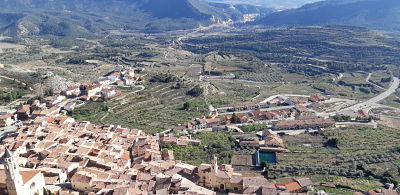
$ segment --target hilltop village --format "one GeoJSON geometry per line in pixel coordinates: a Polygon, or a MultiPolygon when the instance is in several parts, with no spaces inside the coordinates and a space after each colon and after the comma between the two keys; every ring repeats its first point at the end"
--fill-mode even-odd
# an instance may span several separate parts
{"type": "MultiPolygon", "coordinates": [[[[120,66],[115,70],[94,82],[85,82],[78,86],[72,86],[52,96],[47,97],[42,100],[34,100],[19,106],[17,112],[3,114],[0,118],[0,126],[14,126],[18,129],[3,136],[0,148],[0,160],[2,164],[0,168],[0,194],[18,195],[23,194],[57,194],[61,195],[74,194],[128,195],[133,194],[194,194],[204,195],[221,193],[238,194],[305,194],[313,191],[313,182],[307,177],[293,177],[280,182],[273,182],[262,176],[247,176],[235,171],[232,165],[219,163],[217,156],[210,159],[211,164],[190,165],[175,159],[173,151],[160,148],[160,144],[169,144],[181,146],[199,146],[203,140],[191,138],[189,131],[209,131],[218,132],[231,131],[240,135],[244,133],[242,126],[267,122],[271,122],[257,137],[239,136],[235,143],[242,149],[259,149],[252,164],[262,167],[263,161],[262,153],[272,154],[276,162],[276,153],[289,152],[279,134],[297,131],[316,131],[333,128],[337,125],[336,121],[321,114],[324,104],[339,101],[321,95],[307,96],[277,95],[259,103],[211,110],[211,115],[184,122],[155,135],[149,135],[138,129],[130,129],[111,124],[103,125],[93,124],[87,121],[78,122],[67,114],[75,109],[77,101],[96,101],[100,98],[107,100],[121,96],[122,92],[116,92],[115,86],[129,87],[144,79],[131,68],[120,66]]],[[[342,112],[334,116],[355,122],[368,122],[379,117],[360,110],[356,112],[342,112]]],[[[374,193],[393,195],[397,193],[389,188],[374,193]]]]}
{"type": "MultiPolygon", "coordinates": [[[[173,151],[167,150],[160,150],[159,142],[175,142],[163,135],[151,136],[137,129],[129,129],[114,125],[98,125],[87,122],[77,122],[72,118],[65,115],[53,100],[42,104],[37,100],[31,104],[21,106],[17,113],[11,117],[17,119],[21,124],[16,131],[2,140],[3,144],[0,147],[1,160],[4,164],[0,169],[0,194],[19,194],[50,193],[57,194],[182,194],[214,194],[219,191],[250,194],[284,194],[304,190],[311,186],[312,182],[307,178],[296,178],[280,183],[273,183],[261,176],[255,177],[249,177],[235,172],[231,165],[219,164],[216,157],[212,159],[211,164],[203,164],[196,166],[183,163],[174,159],[173,151]]],[[[176,143],[181,145],[197,143],[201,140],[184,140],[176,139],[176,143]]]]}
{"type": "MultiPolygon", "coordinates": [[[[33,92],[50,82],[61,78],[53,75],[48,79],[41,78],[40,73],[32,75],[33,84],[18,77],[12,78],[12,74],[0,77],[4,86],[0,90],[3,100],[0,113],[0,194],[20,195],[51,194],[63,195],[72,194],[96,195],[173,194],[207,195],[216,194],[292,195],[311,194],[340,194],[344,193],[396,195],[400,177],[399,168],[400,150],[397,143],[400,138],[396,124],[387,123],[388,116],[392,116],[390,121],[397,121],[400,111],[395,105],[400,80],[389,71],[343,73],[335,71],[323,76],[324,81],[313,82],[311,76],[304,81],[290,81],[291,74],[286,74],[288,81],[256,82],[242,78],[253,76],[239,73],[240,67],[224,66],[222,62],[207,63],[207,61],[225,58],[228,63],[244,64],[240,57],[213,55],[180,62],[185,66],[178,66],[164,62],[171,54],[166,50],[160,63],[150,61],[145,65],[125,57],[120,59],[128,63],[91,61],[82,69],[84,77],[59,88],[48,88],[40,94],[33,92]],[[221,76],[207,76],[201,68],[204,63],[213,67],[208,72],[221,76]],[[187,67],[193,60],[199,64],[187,67]]],[[[146,50],[143,56],[151,56],[152,52],[146,50]]],[[[268,66],[265,71],[273,70],[268,66]]],[[[265,76],[262,71],[258,76],[265,76]]]]}
{"type": "MultiPolygon", "coordinates": [[[[149,135],[138,129],[129,129],[116,125],[97,125],[86,121],[78,122],[73,118],[68,116],[68,112],[73,111],[78,100],[95,101],[101,97],[105,100],[117,97],[122,94],[115,91],[115,86],[129,86],[141,81],[142,77],[134,74],[134,70],[121,66],[111,73],[95,82],[86,82],[78,86],[72,86],[61,92],[41,100],[34,100],[19,106],[17,112],[4,114],[0,118],[1,127],[14,126],[18,129],[2,137],[2,144],[0,148],[0,160],[2,164],[0,168],[0,194],[18,195],[23,194],[123,194],[215,194],[219,192],[228,192],[232,194],[286,194],[305,191],[313,185],[309,178],[289,178],[285,182],[275,183],[270,181],[261,176],[245,176],[235,171],[231,164],[218,164],[218,157],[213,157],[210,164],[203,164],[195,166],[175,160],[173,150],[160,150],[160,143],[174,144],[183,146],[200,144],[201,140],[193,139],[189,136],[173,137],[168,131],[153,136],[149,135]]],[[[273,131],[266,131],[269,135],[266,140],[276,146],[283,146],[282,141],[273,131]]],[[[210,128],[210,119],[196,119],[196,129],[210,128]]],[[[251,139],[240,139],[240,145],[251,145],[255,141],[251,139]]],[[[214,120],[215,124],[220,124],[219,120],[214,120]]]]}
{"type": "Polygon", "coordinates": [[[203,164],[197,167],[174,160],[174,155],[172,151],[166,150],[160,151],[159,142],[160,138],[156,136],[150,136],[137,129],[128,129],[112,125],[96,125],[89,122],[76,122],[70,117],[54,114],[50,116],[38,117],[25,121],[15,134],[3,140],[4,144],[1,148],[2,158],[4,166],[1,170],[0,187],[2,193],[17,194],[32,194],[36,192],[42,193],[43,189],[59,194],[78,194],[83,192],[97,194],[215,194],[215,191],[227,191],[237,193],[262,193],[292,192],[303,189],[312,184],[308,178],[293,178],[293,180],[282,183],[272,183],[263,177],[247,177],[235,172],[230,165],[218,164],[218,159],[214,158],[211,164],[203,164]]]}

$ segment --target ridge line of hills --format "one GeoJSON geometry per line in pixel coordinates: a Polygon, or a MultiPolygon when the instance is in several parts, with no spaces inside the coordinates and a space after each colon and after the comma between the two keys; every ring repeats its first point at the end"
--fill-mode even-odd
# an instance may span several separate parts
{"type": "Polygon", "coordinates": [[[28,0],[0,0],[0,35],[15,36],[48,35],[64,36],[91,35],[119,29],[126,30],[132,30],[149,33],[163,32],[177,30],[192,29],[201,26],[205,26],[226,21],[241,21],[246,14],[261,15],[254,21],[244,25],[263,25],[269,27],[309,26],[342,25],[365,27],[370,29],[394,32],[400,32],[400,1],[396,0],[329,0],[308,4],[298,8],[276,12],[272,9],[244,4],[209,3],[197,0],[79,0],[38,0],[34,1],[28,0]]]}
{"type": "Polygon", "coordinates": [[[163,32],[173,30],[177,30],[195,28],[201,25],[208,25],[230,20],[241,20],[244,14],[250,14],[255,12],[262,13],[270,13],[270,9],[247,5],[230,6],[221,4],[210,4],[193,0],[113,0],[39,0],[35,1],[25,0],[0,0],[0,34],[11,36],[49,35],[66,36],[89,34],[102,32],[110,30],[120,29],[135,30],[147,32],[163,32]]]}
{"type": "Polygon", "coordinates": [[[400,5],[400,1],[396,0],[327,0],[324,1],[308,4],[296,9],[287,10],[273,13],[262,18],[254,23],[259,24],[276,27],[289,26],[316,26],[336,24],[339,25],[346,25],[364,27],[375,30],[394,31],[400,31],[400,5]]]}

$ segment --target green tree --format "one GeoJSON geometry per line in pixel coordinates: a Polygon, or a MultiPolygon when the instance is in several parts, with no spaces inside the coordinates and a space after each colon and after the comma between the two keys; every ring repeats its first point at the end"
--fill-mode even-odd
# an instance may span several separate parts
{"type": "Polygon", "coordinates": [[[108,112],[109,108],[107,105],[101,105],[101,110],[105,112],[108,112]]]}
{"type": "Polygon", "coordinates": [[[239,123],[239,120],[237,116],[236,117],[236,113],[233,113],[231,117],[231,123],[239,123]]]}
{"type": "Polygon", "coordinates": [[[203,88],[202,88],[198,85],[196,86],[187,92],[187,95],[190,95],[194,97],[198,97],[202,95],[204,91],[203,88]]]}
{"type": "Polygon", "coordinates": [[[189,110],[191,106],[189,102],[185,102],[183,105],[183,109],[185,110],[189,110]]]}
{"type": "Polygon", "coordinates": [[[269,178],[269,170],[271,166],[270,163],[269,163],[265,161],[263,161],[263,163],[262,161],[260,165],[263,169],[263,170],[262,174],[265,176],[263,177],[269,178]]]}
{"type": "Polygon", "coordinates": [[[51,88],[49,88],[45,90],[44,95],[46,97],[55,95],[54,94],[54,90],[51,88]]]}
{"type": "Polygon", "coordinates": [[[333,147],[338,148],[340,143],[339,139],[337,138],[330,138],[325,144],[325,146],[329,147],[333,147]]]}

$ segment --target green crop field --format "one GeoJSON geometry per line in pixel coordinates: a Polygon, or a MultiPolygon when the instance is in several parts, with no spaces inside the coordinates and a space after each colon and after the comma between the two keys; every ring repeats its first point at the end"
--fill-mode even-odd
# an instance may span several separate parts
{"type": "Polygon", "coordinates": [[[384,181],[395,180],[399,175],[398,171],[387,173],[388,170],[397,170],[399,167],[398,161],[400,158],[400,134],[398,130],[379,125],[378,129],[373,129],[369,127],[349,127],[326,131],[321,134],[303,134],[295,136],[284,136],[285,143],[290,152],[288,153],[280,153],[278,156],[278,163],[271,166],[270,174],[279,177],[286,174],[295,175],[311,175],[340,176],[350,178],[372,178],[376,180],[384,181]],[[337,140],[338,147],[328,147],[324,144],[333,139],[337,140]],[[379,169],[375,167],[386,167],[383,169],[379,169]]]}

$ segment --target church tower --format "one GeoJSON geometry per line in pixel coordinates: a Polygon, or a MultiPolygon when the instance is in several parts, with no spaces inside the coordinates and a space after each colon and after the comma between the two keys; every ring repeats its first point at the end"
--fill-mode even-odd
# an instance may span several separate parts
{"type": "Polygon", "coordinates": [[[216,175],[217,171],[218,173],[218,168],[217,157],[214,155],[211,160],[212,165],[212,169],[216,175]]]}
{"type": "Polygon", "coordinates": [[[23,180],[21,174],[20,174],[18,165],[12,153],[6,147],[4,157],[3,155],[4,160],[4,164],[6,175],[6,184],[9,195],[22,195],[21,191],[23,191],[23,180]]]}

